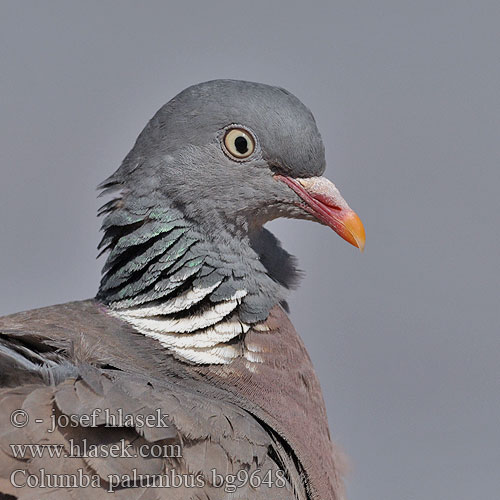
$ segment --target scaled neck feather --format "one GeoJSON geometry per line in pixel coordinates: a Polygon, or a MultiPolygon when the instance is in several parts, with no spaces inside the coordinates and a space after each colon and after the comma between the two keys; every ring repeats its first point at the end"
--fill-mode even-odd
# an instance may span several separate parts
{"type": "MultiPolygon", "coordinates": [[[[110,313],[128,322],[138,331],[154,338],[181,359],[200,364],[225,364],[244,354],[243,350],[245,334],[251,326],[265,321],[274,306],[283,302],[288,288],[295,284],[298,276],[293,258],[282,249],[277,239],[267,230],[260,228],[249,234],[233,234],[223,227],[214,229],[210,234],[202,227],[184,217],[180,210],[173,207],[157,207],[143,198],[129,203],[125,194],[101,208],[100,214],[106,214],[102,227],[104,236],[99,247],[104,252],[109,250],[97,299],[108,306],[110,313]]],[[[108,191],[118,188],[111,184],[102,186],[108,191]]]]}

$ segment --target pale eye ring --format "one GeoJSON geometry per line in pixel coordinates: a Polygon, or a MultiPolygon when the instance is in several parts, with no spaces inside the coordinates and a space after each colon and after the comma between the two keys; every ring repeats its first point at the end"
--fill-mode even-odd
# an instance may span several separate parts
{"type": "Polygon", "coordinates": [[[252,134],[248,130],[238,127],[234,127],[226,130],[223,141],[225,150],[233,159],[240,160],[246,159],[252,155],[255,150],[255,140],[252,134]]]}

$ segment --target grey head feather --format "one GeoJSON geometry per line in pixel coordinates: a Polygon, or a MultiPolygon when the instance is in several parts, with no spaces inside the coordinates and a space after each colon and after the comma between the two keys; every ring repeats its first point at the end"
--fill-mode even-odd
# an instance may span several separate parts
{"type": "Polygon", "coordinates": [[[109,253],[97,299],[117,309],[162,301],[193,286],[222,282],[205,300],[213,303],[229,299],[243,289],[246,293],[239,304],[238,313],[242,322],[253,323],[265,319],[273,307],[284,300],[288,290],[296,285],[299,276],[294,260],[271,233],[261,226],[276,217],[311,218],[297,204],[298,196],[284,184],[273,180],[275,172],[297,177],[309,177],[323,174],[325,167],[324,147],[311,112],[295,97],[284,89],[256,83],[232,80],[216,80],[189,87],[161,108],[149,122],[118,170],[98,187],[106,194],[118,192],[118,196],[102,207],[104,236],[100,248],[109,253]],[[236,161],[224,152],[221,144],[226,128],[232,125],[244,127],[252,133],[256,142],[254,153],[245,161],[236,161]]]}

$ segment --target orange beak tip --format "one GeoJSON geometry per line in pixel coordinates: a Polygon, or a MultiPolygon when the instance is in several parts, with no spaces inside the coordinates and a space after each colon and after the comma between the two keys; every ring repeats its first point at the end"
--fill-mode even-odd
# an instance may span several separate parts
{"type": "Polygon", "coordinates": [[[353,211],[349,211],[341,221],[343,228],[342,234],[339,235],[363,252],[365,247],[365,240],[366,240],[364,227],[362,222],[358,215],[353,211]]]}

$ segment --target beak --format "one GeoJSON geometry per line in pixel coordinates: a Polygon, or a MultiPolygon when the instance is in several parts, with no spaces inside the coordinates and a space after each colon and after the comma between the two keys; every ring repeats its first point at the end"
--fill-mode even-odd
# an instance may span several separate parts
{"type": "Polygon", "coordinates": [[[363,251],[365,244],[365,233],[363,225],[359,217],[347,204],[334,184],[324,177],[298,178],[289,177],[278,174],[273,177],[286,184],[305,202],[297,204],[314,216],[322,223],[330,227],[341,237],[345,240],[363,251]]]}

